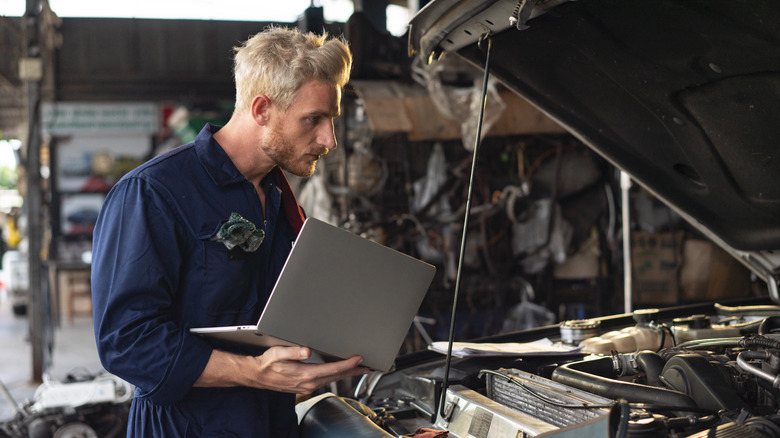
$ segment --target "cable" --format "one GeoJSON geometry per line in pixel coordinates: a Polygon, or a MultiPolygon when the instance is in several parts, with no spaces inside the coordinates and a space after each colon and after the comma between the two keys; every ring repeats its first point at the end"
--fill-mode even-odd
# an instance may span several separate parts
{"type": "Polygon", "coordinates": [[[677,346],[677,342],[676,337],[673,330],[666,324],[662,324],[662,327],[669,331],[672,341],[673,347],[677,346]]]}
{"type": "Polygon", "coordinates": [[[660,352],[664,349],[666,333],[668,333],[672,342],[672,349],[677,344],[675,336],[673,332],[670,327],[666,324],[660,324],[655,326],[661,331],[662,336],[659,348],[656,351],[656,353],[660,352]]]}
{"type": "Polygon", "coordinates": [[[659,347],[654,351],[657,353],[663,350],[665,342],[666,332],[663,328],[660,328],[661,335],[661,339],[659,347]]]}

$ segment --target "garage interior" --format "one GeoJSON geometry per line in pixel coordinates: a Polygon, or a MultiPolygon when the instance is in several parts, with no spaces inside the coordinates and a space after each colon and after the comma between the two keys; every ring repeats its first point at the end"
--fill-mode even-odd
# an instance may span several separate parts
{"type": "MultiPolygon", "coordinates": [[[[355,12],[344,23],[325,21],[322,6],[302,10],[298,22],[226,21],[58,17],[45,2],[29,1],[26,17],[0,16],[0,139],[17,145],[16,190],[21,203],[9,206],[3,201],[3,288],[0,297],[0,380],[18,402],[30,397],[44,378],[99,371],[91,325],[89,275],[92,228],[104,196],[123,174],[156,155],[192,140],[205,122],[222,124],[231,116],[234,94],[231,70],[231,47],[270,24],[344,36],[354,53],[354,67],[336,127],[340,147],[323,159],[312,179],[291,181],[306,213],[436,265],[437,274],[400,353],[424,350],[431,341],[447,339],[472,156],[481,72],[454,57],[425,67],[408,56],[406,36],[387,32],[385,10],[389,3],[415,10],[417,1],[355,0],[355,12]]],[[[766,294],[745,267],[687,225],[680,217],[538,110],[500,84],[491,82],[474,188],[455,338],[461,340],[639,309],[766,294]]],[[[0,421],[13,415],[13,405],[0,397],[0,421]]]]}

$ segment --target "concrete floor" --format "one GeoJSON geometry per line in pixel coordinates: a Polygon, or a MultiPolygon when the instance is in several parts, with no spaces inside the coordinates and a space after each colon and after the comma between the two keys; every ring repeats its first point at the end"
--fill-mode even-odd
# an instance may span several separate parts
{"type": "MultiPolygon", "coordinates": [[[[28,331],[29,331],[28,318],[15,316],[12,311],[12,305],[4,290],[0,290],[0,378],[18,404],[31,399],[39,383],[32,382],[32,355],[28,331]]],[[[92,318],[88,313],[76,314],[72,324],[64,322],[54,330],[54,345],[48,377],[55,381],[64,381],[69,373],[80,375],[87,373],[94,374],[103,371],[98,358],[92,328],[92,318]]],[[[0,422],[13,417],[14,409],[8,400],[0,394],[0,422]]]]}

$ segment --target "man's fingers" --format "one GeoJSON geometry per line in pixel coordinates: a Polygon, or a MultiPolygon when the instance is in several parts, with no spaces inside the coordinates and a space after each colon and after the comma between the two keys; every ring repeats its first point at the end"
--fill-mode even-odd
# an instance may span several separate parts
{"type": "Polygon", "coordinates": [[[279,346],[270,348],[262,355],[276,361],[291,360],[298,361],[308,359],[311,355],[310,349],[305,347],[284,347],[279,346]]]}
{"type": "Polygon", "coordinates": [[[343,379],[368,373],[370,369],[359,366],[363,359],[358,356],[333,362],[312,364],[301,362],[311,356],[311,350],[304,347],[271,347],[259,358],[265,364],[258,370],[262,374],[257,376],[256,381],[265,388],[296,393],[309,393],[325,384],[343,379]]]}
{"type": "Polygon", "coordinates": [[[356,356],[345,360],[323,364],[316,365],[320,374],[320,379],[323,383],[323,384],[354,376],[366,374],[370,371],[368,368],[359,366],[363,360],[361,357],[356,356]]]}
{"type": "Polygon", "coordinates": [[[355,356],[348,359],[332,362],[321,364],[317,364],[318,372],[322,377],[333,376],[339,376],[344,374],[353,375],[351,371],[359,369],[359,366],[363,361],[362,357],[355,356]]]}

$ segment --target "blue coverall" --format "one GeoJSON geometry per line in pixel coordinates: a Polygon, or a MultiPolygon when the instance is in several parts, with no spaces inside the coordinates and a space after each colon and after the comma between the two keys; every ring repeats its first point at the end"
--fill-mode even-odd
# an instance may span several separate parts
{"type": "Polygon", "coordinates": [[[192,388],[208,361],[213,348],[243,352],[232,347],[189,333],[191,327],[255,324],[298,233],[285,211],[301,212],[281,171],[272,171],[261,184],[266,193],[266,213],[264,217],[255,187],[238,170],[212,135],[219,127],[207,124],[194,141],[153,159],[124,176],[108,194],[94,231],[92,278],[95,336],[101,361],[106,370],[136,385],[128,428],[128,437],[228,437],[280,438],[297,436],[293,395],[248,388],[192,388]],[[254,253],[236,249],[229,251],[224,243],[211,239],[234,212],[266,231],[263,242],[254,253]]]}

